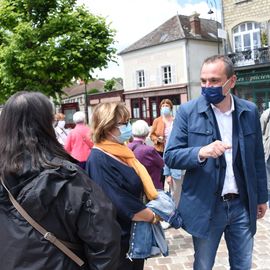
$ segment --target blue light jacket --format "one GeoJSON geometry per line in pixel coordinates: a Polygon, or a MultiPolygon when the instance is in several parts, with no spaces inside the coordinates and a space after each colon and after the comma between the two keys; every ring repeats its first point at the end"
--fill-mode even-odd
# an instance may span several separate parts
{"type": "MultiPolygon", "coordinates": [[[[207,103],[204,97],[200,97],[190,101],[180,106],[177,112],[176,117],[165,154],[164,153],[165,162],[170,168],[181,169],[186,169],[179,206],[179,210],[183,221],[183,228],[196,237],[207,238],[209,231],[209,226],[216,201],[220,199],[218,191],[220,184],[220,170],[216,164],[215,159],[209,158],[203,163],[198,163],[198,154],[201,147],[211,143],[216,140],[214,117],[211,110],[211,106],[207,103]]],[[[246,191],[246,202],[250,217],[250,228],[253,235],[256,231],[256,225],[257,205],[267,202],[267,185],[262,137],[258,111],[254,103],[233,96],[235,105],[237,126],[239,131],[237,139],[233,138],[233,141],[237,141],[237,145],[233,145],[233,151],[239,147],[241,158],[244,179],[243,181],[246,191]]]]}

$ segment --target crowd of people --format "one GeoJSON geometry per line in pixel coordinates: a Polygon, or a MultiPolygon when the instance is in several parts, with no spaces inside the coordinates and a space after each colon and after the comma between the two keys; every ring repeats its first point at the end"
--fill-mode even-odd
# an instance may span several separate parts
{"type": "Polygon", "coordinates": [[[230,92],[236,82],[232,61],[227,56],[215,55],[204,60],[201,70],[201,96],[181,105],[174,116],[172,112],[174,105],[170,99],[163,99],[160,104],[160,116],[154,120],[151,127],[142,119],[131,122],[130,112],[123,102],[99,103],[93,110],[89,127],[85,122],[85,114],[79,110],[73,116],[75,128],[65,129],[65,115],[61,113],[53,114],[53,107],[49,99],[39,92],[19,92],[9,98],[0,116],[1,129],[0,134],[0,221],[2,225],[0,239],[3,244],[0,253],[1,264],[5,266],[5,270],[23,270],[27,269],[44,270],[58,269],[129,270],[143,270],[145,259],[156,254],[169,255],[163,230],[168,227],[182,228],[192,235],[194,250],[194,270],[212,270],[220,240],[223,234],[229,251],[230,269],[251,270],[254,237],[256,230],[256,220],[264,216],[270,196],[269,186],[270,178],[270,109],[260,116],[255,104],[237,97],[230,92]]]}

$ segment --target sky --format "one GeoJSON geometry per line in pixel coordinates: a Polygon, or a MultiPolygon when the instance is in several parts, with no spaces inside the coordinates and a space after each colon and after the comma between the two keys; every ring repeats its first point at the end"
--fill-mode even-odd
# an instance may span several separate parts
{"type": "MultiPolygon", "coordinates": [[[[77,0],[78,5],[84,4],[89,10],[92,13],[106,18],[107,23],[111,23],[111,28],[116,29],[116,34],[115,38],[116,42],[114,46],[116,47],[118,53],[146,35],[177,14],[186,15],[190,15],[195,12],[199,13],[201,17],[220,21],[220,13],[219,2],[222,0],[132,0],[83,0],[77,0]],[[210,8],[215,12],[211,15],[207,14],[210,8]]],[[[98,71],[93,75],[97,78],[103,78],[107,80],[113,77],[123,77],[123,70],[121,57],[118,57],[118,64],[110,63],[108,68],[106,70],[98,71]]]]}

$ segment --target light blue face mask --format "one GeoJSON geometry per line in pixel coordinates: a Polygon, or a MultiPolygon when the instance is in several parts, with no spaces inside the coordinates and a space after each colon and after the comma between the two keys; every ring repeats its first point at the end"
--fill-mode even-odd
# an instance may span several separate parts
{"type": "Polygon", "coordinates": [[[118,142],[122,144],[129,140],[131,138],[132,134],[132,127],[129,121],[126,126],[125,124],[123,125],[119,125],[118,128],[120,132],[120,135],[119,136],[115,136],[115,140],[116,138],[118,142]]]}
{"type": "Polygon", "coordinates": [[[161,115],[167,116],[170,115],[171,111],[169,107],[162,107],[161,110],[161,115]]]}

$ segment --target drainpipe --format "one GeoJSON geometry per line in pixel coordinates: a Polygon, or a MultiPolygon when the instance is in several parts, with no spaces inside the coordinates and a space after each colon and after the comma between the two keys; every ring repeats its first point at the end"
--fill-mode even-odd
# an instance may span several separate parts
{"type": "MultiPolygon", "coordinates": [[[[222,30],[226,31],[225,30],[224,14],[224,12],[223,1],[221,0],[220,0],[221,10],[221,26],[222,30]]],[[[222,38],[222,45],[224,53],[224,55],[227,55],[227,40],[222,38]]]]}
{"type": "Polygon", "coordinates": [[[185,43],[186,51],[186,57],[187,73],[187,92],[188,96],[187,100],[189,101],[191,98],[191,90],[190,75],[189,59],[189,54],[188,39],[185,40],[186,45],[185,43]]]}

